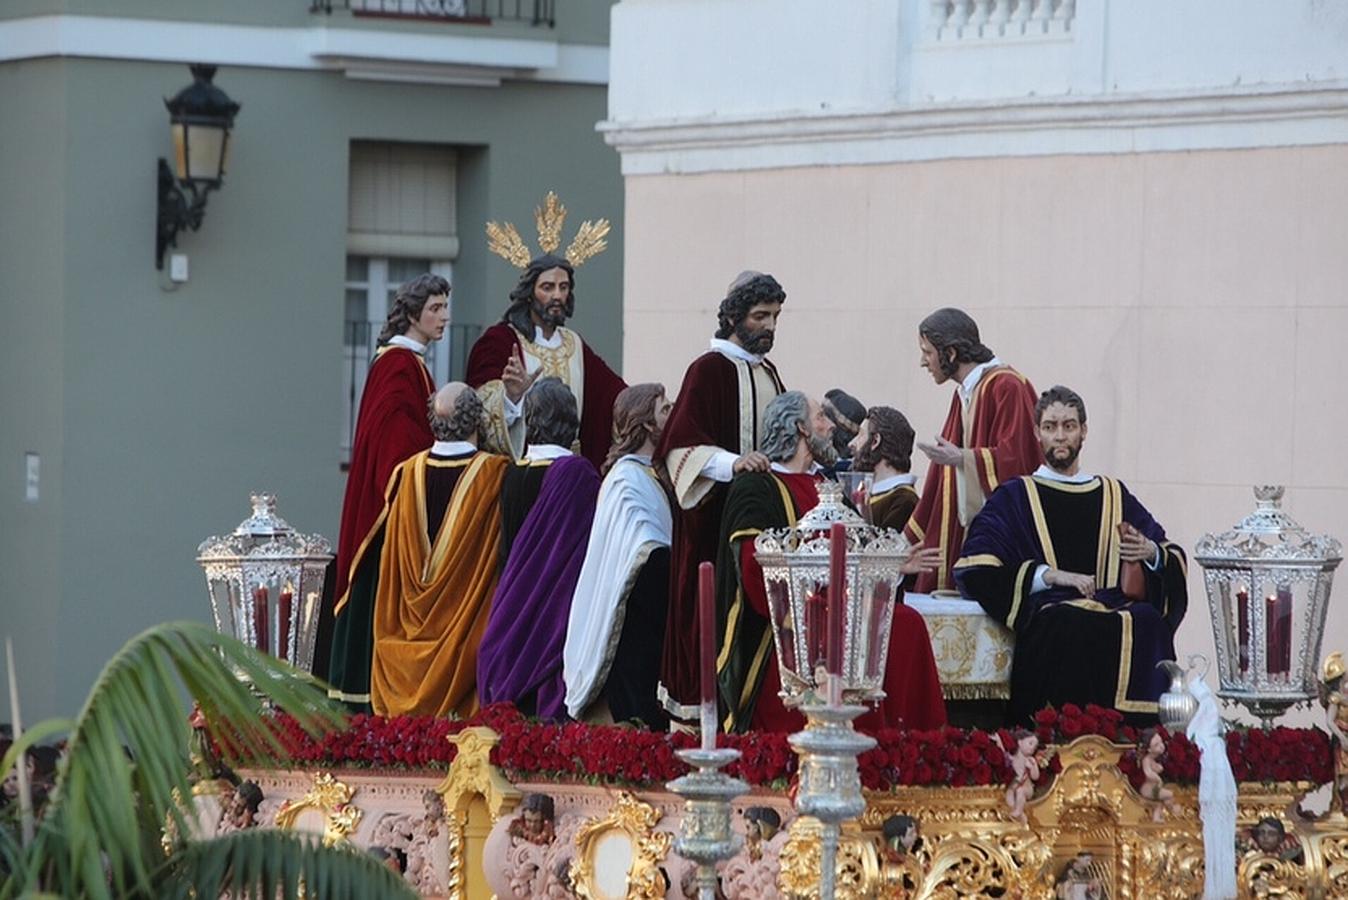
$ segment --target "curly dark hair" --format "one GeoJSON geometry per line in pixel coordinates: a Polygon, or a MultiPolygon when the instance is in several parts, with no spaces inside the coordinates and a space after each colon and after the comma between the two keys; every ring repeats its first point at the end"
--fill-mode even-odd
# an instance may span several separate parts
{"type": "Polygon", "coordinates": [[[882,824],[882,833],[885,840],[901,839],[913,828],[917,826],[917,820],[912,816],[904,814],[898,814],[887,817],[882,824]]]}
{"type": "Polygon", "coordinates": [[[735,331],[736,326],[743,321],[754,306],[764,303],[785,303],[786,294],[775,278],[768,274],[750,271],[742,273],[732,283],[726,296],[721,302],[718,309],[718,328],[714,336],[721,339],[729,338],[735,331]]]}
{"type": "Polygon", "coordinates": [[[428,418],[433,435],[439,441],[465,441],[478,431],[484,409],[482,401],[474,389],[465,385],[455,399],[452,411],[447,416],[439,416],[436,412],[436,398],[439,392],[428,400],[428,418]]]}
{"type": "Polygon", "coordinates": [[[579,416],[575,397],[567,385],[555,377],[548,377],[537,380],[524,398],[524,415],[526,426],[526,439],[528,444],[552,444],[569,448],[575,442],[579,429],[579,416]]]}
{"type": "Polygon", "coordinates": [[[629,386],[620,392],[614,400],[612,435],[613,442],[601,470],[601,474],[606,474],[620,458],[639,449],[645,442],[650,433],[649,428],[654,424],[657,406],[665,394],[664,385],[657,383],[643,383],[629,386]]]}
{"type": "Polygon", "coordinates": [[[397,290],[385,324],[378,337],[378,344],[386,344],[391,337],[406,333],[409,329],[412,321],[420,317],[426,303],[432,295],[449,295],[451,288],[447,280],[441,276],[430,273],[426,273],[402,284],[397,290]]]}
{"type": "Polygon", "coordinates": [[[568,320],[574,313],[576,296],[574,266],[564,257],[552,254],[545,254],[532,260],[522,273],[516,285],[509,294],[510,303],[502,319],[531,340],[534,333],[534,324],[531,314],[531,307],[537,282],[542,273],[554,268],[561,268],[567,272],[571,287],[565,307],[565,313],[568,320]]]}
{"type": "Polygon", "coordinates": [[[1035,406],[1034,415],[1035,425],[1040,424],[1044,411],[1056,402],[1077,409],[1080,424],[1084,425],[1087,420],[1086,410],[1083,399],[1074,391],[1062,385],[1055,385],[1042,393],[1035,406]]]}
{"type": "Polygon", "coordinates": [[[981,342],[977,325],[967,313],[955,308],[941,308],[927,316],[919,325],[919,333],[929,341],[939,354],[941,370],[948,377],[953,376],[961,364],[968,363],[980,364],[991,360],[995,354],[981,342]],[[953,358],[947,351],[954,349],[953,358]]]}
{"type": "Polygon", "coordinates": [[[911,466],[911,456],[916,432],[902,413],[889,406],[875,406],[867,410],[865,418],[870,422],[869,431],[872,438],[879,436],[879,443],[873,449],[869,446],[861,448],[855,456],[855,463],[860,471],[873,471],[875,463],[882,459],[901,472],[908,472],[911,466]]]}

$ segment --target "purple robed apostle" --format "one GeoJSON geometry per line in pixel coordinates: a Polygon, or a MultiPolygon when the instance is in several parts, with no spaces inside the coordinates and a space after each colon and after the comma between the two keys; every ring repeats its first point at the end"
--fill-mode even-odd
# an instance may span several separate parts
{"type": "Polygon", "coordinates": [[[494,596],[478,659],[478,688],[480,704],[507,701],[544,719],[564,719],[566,690],[563,680],[563,652],[572,596],[582,567],[600,485],[594,466],[582,456],[566,456],[551,461],[537,497],[515,538],[494,596]]]}

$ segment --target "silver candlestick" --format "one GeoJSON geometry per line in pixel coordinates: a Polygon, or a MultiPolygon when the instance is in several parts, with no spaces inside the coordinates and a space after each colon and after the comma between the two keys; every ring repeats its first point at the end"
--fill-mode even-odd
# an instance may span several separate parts
{"type": "Polygon", "coordinates": [[[866,808],[857,761],[860,754],[876,746],[875,740],[854,730],[852,721],[866,711],[866,707],[833,703],[805,702],[799,708],[807,718],[806,729],[790,736],[789,741],[800,757],[799,780],[795,806],[800,814],[814,817],[822,824],[820,894],[821,900],[831,900],[835,897],[836,863],[841,823],[861,815],[866,808]]]}
{"type": "Polygon", "coordinates": [[[716,749],[699,748],[678,751],[677,756],[696,770],[667,784],[667,789],[685,798],[685,812],[673,847],[678,854],[697,863],[697,878],[700,900],[714,900],[717,882],[716,863],[736,855],[744,839],[734,832],[731,825],[731,801],[748,792],[749,786],[743,781],[729,776],[718,770],[741,757],[739,751],[727,748],[716,749]]]}

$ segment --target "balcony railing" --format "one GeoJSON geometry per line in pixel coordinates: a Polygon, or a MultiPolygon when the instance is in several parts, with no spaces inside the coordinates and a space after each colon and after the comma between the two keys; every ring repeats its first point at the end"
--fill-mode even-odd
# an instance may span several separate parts
{"type": "Polygon", "coordinates": [[[1009,39],[1067,35],[1071,32],[1077,0],[931,0],[929,31],[935,40],[1009,39]]]}
{"type": "Polygon", "coordinates": [[[555,26],[555,0],[311,0],[310,12],[331,14],[335,10],[350,11],[353,15],[362,16],[468,23],[488,24],[495,21],[521,22],[551,28],[555,26]]]}

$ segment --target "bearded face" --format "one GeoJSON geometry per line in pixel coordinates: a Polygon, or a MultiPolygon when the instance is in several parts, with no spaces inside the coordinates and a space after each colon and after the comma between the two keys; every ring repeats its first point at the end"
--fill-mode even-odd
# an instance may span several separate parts
{"type": "Polygon", "coordinates": [[[530,308],[536,324],[546,328],[554,328],[565,324],[568,317],[567,306],[570,298],[571,282],[566,270],[559,266],[540,273],[534,287],[530,308]]]}
{"type": "Polygon", "coordinates": [[[871,422],[869,418],[862,422],[859,432],[852,440],[849,445],[852,452],[852,470],[862,472],[873,472],[881,458],[878,445],[872,447],[872,439],[871,422]]]}

